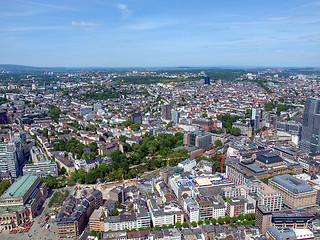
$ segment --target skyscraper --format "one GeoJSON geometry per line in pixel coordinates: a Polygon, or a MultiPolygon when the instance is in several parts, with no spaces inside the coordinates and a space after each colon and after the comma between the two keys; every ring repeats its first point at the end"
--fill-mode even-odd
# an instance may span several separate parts
{"type": "Polygon", "coordinates": [[[257,108],[253,108],[252,110],[251,117],[251,125],[253,129],[253,131],[257,131],[256,130],[261,128],[260,126],[261,110],[257,108]]]}
{"type": "Polygon", "coordinates": [[[300,150],[307,153],[312,153],[319,152],[320,150],[319,138],[320,122],[320,99],[318,98],[307,98],[306,100],[303,117],[302,131],[301,136],[300,146],[300,150]]]}
{"type": "Polygon", "coordinates": [[[170,104],[165,104],[167,105],[162,105],[162,113],[161,115],[163,120],[171,120],[172,118],[172,113],[171,115],[172,107],[170,104]]]}
{"type": "Polygon", "coordinates": [[[179,123],[180,113],[177,111],[172,111],[172,121],[175,123],[179,123]]]}
{"type": "Polygon", "coordinates": [[[210,77],[206,76],[208,77],[205,77],[205,81],[204,84],[206,84],[210,85],[210,77]]]}

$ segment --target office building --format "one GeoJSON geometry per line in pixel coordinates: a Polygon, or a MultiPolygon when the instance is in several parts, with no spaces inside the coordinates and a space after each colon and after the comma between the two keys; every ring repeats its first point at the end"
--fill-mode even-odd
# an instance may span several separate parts
{"type": "Polygon", "coordinates": [[[306,99],[303,116],[303,120],[300,145],[300,150],[306,153],[312,153],[319,152],[320,150],[319,138],[320,124],[320,99],[318,98],[310,98],[310,97],[306,99]]]}
{"type": "Polygon", "coordinates": [[[253,129],[253,131],[255,131],[261,128],[260,124],[261,114],[261,110],[258,108],[253,108],[251,114],[251,120],[250,122],[253,129]]]}
{"type": "Polygon", "coordinates": [[[283,202],[289,207],[294,209],[299,208],[307,207],[316,205],[317,192],[308,182],[298,179],[293,176],[288,174],[283,174],[285,175],[276,176],[269,180],[269,186],[273,188],[279,192],[283,195],[283,202]]]}
{"type": "Polygon", "coordinates": [[[179,123],[180,113],[177,111],[173,110],[172,113],[172,121],[175,123],[179,123]]]}
{"type": "Polygon", "coordinates": [[[163,120],[167,120],[171,121],[172,117],[171,110],[172,112],[172,106],[169,104],[165,104],[167,105],[162,105],[161,116],[163,120]]]}
{"type": "Polygon", "coordinates": [[[205,77],[204,84],[210,85],[210,77],[206,76],[208,77],[205,77]]]}
{"type": "Polygon", "coordinates": [[[96,112],[97,112],[102,109],[102,104],[100,103],[94,103],[93,108],[95,113],[96,112]]]}
{"type": "Polygon", "coordinates": [[[92,113],[92,107],[83,107],[81,108],[80,109],[80,116],[83,117],[88,114],[92,113]]]}
{"type": "Polygon", "coordinates": [[[46,153],[39,147],[33,146],[30,151],[31,155],[31,162],[23,167],[23,175],[31,175],[40,177],[46,177],[50,175],[52,176],[56,176],[58,175],[58,171],[56,163],[52,163],[46,153]]]}
{"type": "Polygon", "coordinates": [[[13,178],[17,178],[20,174],[19,167],[19,163],[18,159],[16,145],[12,142],[8,142],[10,143],[2,144],[0,146],[0,171],[2,172],[6,172],[10,173],[13,178]]]}
{"type": "Polygon", "coordinates": [[[135,125],[135,123],[139,123],[142,124],[142,115],[140,111],[139,113],[135,113],[131,115],[131,120],[135,125]]]}
{"type": "Polygon", "coordinates": [[[196,147],[201,148],[208,147],[211,143],[212,145],[212,134],[208,132],[195,131],[195,132],[185,134],[184,137],[184,144],[190,147],[196,147]]]}
{"type": "Polygon", "coordinates": [[[110,190],[109,194],[109,198],[114,201],[119,201],[120,203],[125,202],[125,198],[124,187],[122,186],[118,186],[116,187],[111,190],[110,190]]]}

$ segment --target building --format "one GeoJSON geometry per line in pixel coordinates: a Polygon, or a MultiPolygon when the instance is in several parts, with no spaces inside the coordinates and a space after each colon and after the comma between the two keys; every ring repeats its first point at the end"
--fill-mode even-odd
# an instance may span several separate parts
{"type": "Polygon", "coordinates": [[[304,109],[303,118],[302,131],[301,133],[300,150],[306,153],[312,153],[319,152],[320,150],[320,146],[319,142],[320,140],[319,136],[320,116],[320,99],[318,98],[312,98],[308,97],[306,100],[304,109]]]}
{"type": "Polygon", "coordinates": [[[260,206],[258,205],[256,209],[256,215],[255,222],[255,226],[259,227],[259,228],[263,234],[266,234],[267,228],[267,227],[272,226],[272,211],[271,211],[265,206],[260,206]]]}
{"type": "Polygon", "coordinates": [[[137,112],[139,113],[134,113],[132,114],[130,120],[131,118],[131,120],[135,125],[135,123],[139,123],[142,124],[142,116],[141,112],[137,112]]]}
{"type": "Polygon", "coordinates": [[[250,123],[253,129],[253,131],[255,131],[261,128],[260,124],[261,114],[261,110],[258,108],[253,108],[251,114],[251,118],[250,123]]]}
{"type": "Polygon", "coordinates": [[[316,205],[317,191],[310,185],[305,181],[298,179],[293,176],[288,174],[283,174],[285,175],[276,176],[269,180],[269,186],[280,192],[283,196],[283,202],[289,207],[294,209],[299,208],[307,207],[316,205]]]}
{"type": "Polygon", "coordinates": [[[226,215],[227,215],[231,218],[235,216],[239,216],[241,214],[246,214],[255,213],[253,204],[248,202],[246,199],[242,198],[234,198],[227,202],[226,211],[226,215]]]}
{"type": "Polygon", "coordinates": [[[172,111],[172,121],[175,123],[179,123],[180,113],[177,111],[172,111]]]}
{"type": "Polygon", "coordinates": [[[35,176],[22,176],[8,189],[6,190],[0,198],[0,231],[10,231],[24,225],[29,223],[37,215],[38,211],[44,202],[47,195],[47,190],[46,183],[40,181],[39,177],[35,176]]]}
{"type": "Polygon", "coordinates": [[[162,105],[161,116],[163,120],[167,120],[171,121],[172,117],[171,110],[172,112],[172,106],[169,104],[165,104],[167,105],[162,105]]]}
{"type": "Polygon", "coordinates": [[[211,119],[202,118],[198,118],[196,119],[192,119],[192,124],[203,128],[204,131],[207,132],[215,128],[216,126],[217,128],[217,122],[212,121],[211,119]]]}
{"type": "Polygon", "coordinates": [[[82,232],[87,224],[90,217],[94,209],[99,209],[103,202],[102,197],[102,193],[97,190],[90,194],[85,198],[81,199],[77,199],[70,195],[63,204],[63,205],[56,219],[56,233],[59,238],[76,238],[81,235],[82,232]]]}
{"type": "Polygon", "coordinates": [[[80,116],[83,117],[88,114],[92,113],[92,107],[83,107],[81,108],[80,109],[80,116]]]}
{"type": "Polygon", "coordinates": [[[116,186],[116,187],[111,190],[110,190],[109,194],[109,198],[114,201],[119,201],[120,203],[125,202],[125,198],[124,187],[122,186],[116,186]]]}
{"type": "Polygon", "coordinates": [[[9,172],[13,178],[17,178],[20,174],[19,169],[19,163],[17,153],[17,149],[14,143],[13,142],[9,142],[9,143],[0,145],[0,171],[3,172],[9,172]]]}
{"type": "Polygon", "coordinates": [[[208,77],[205,77],[204,84],[210,85],[210,77],[206,76],[208,77]]]}
{"type": "Polygon", "coordinates": [[[296,240],[297,238],[295,233],[292,228],[277,227],[273,226],[269,226],[267,229],[266,234],[268,240],[296,240]]]}
{"type": "Polygon", "coordinates": [[[108,216],[107,215],[107,212],[105,212],[105,208],[101,206],[99,209],[94,210],[89,219],[90,232],[91,231],[95,231],[100,232],[104,231],[104,217],[108,216]]]}
{"type": "Polygon", "coordinates": [[[184,216],[183,212],[181,208],[177,203],[172,203],[174,202],[165,205],[164,208],[160,208],[154,199],[148,199],[147,202],[148,209],[150,214],[153,225],[154,226],[159,225],[157,226],[167,225],[167,226],[171,224],[174,225],[177,223],[183,224],[184,220],[184,216]]]}
{"type": "Polygon", "coordinates": [[[43,150],[39,147],[32,146],[31,151],[30,150],[31,156],[31,163],[27,164],[23,167],[23,175],[31,175],[40,177],[46,177],[50,175],[52,176],[56,176],[58,175],[58,171],[56,163],[51,163],[51,162],[47,154],[43,152],[43,150]]]}
{"type": "Polygon", "coordinates": [[[115,231],[129,229],[129,230],[133,229],[137,229],[137,217],[135,212],[130,212],[132,213],[121,213],[117,216],[109,216],[105,218],[104,223],[104,230],[105,232],[110,231],[108,230],[115,231]]]}
{"type": "Polygon", "coordinates": [[[194,147],[203,148],[208,147],[211,143],[212,145],[212,134],[208,132],[194,131],[195,132],[185,134],[184,137],[184,144],[190,147],[194,147]]]}

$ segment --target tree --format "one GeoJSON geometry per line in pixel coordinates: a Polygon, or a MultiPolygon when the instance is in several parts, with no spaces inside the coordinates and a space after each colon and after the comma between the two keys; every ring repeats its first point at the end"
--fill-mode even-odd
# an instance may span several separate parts
{"type": "Polygon", "coordinates": [[[215,225],[217,222],[218,221],[214,218],[212,218],[210,219],[211,223],[215,225]]]}
{"type": "Polygon", "coordinates": [[[255,220],[256,214],[254,212],[252,215],[251,213],[252,220],[255,220]]]}
{"type": "Polygon", "coordinates": [[[230,222],[230,219],[227,215],[224,219],[225,222],[228,223],[230,222]]]}
{"type": "Polygon", "coordinates": [[[134,131],[139,131],[140,129],[141,124],[140,123],[136,123],[131,125],[131,130],[134,131]]]}
{"type": "Polygon", "coordinates": [[[223,224],[224,223],[224,219],[221,217],[218,218],[218,223],[223,224]]]}
{"type": "Polygon", "coordinates": [[[4,192],[9,188],[11,184],[10,181],[7,180],[5,181],[0,182],[0,197],[3,193],[4,192]]]}
{"type": "Polygon", "coordinates": [[[167,129],[171,127],[172,127],[174,122],[172,121],[170,121],[166,126],[167,129]]]}
{"type": "Polygon", "coordinates": [[[241,134],[241,130],[238,128],[236,128],[232,127],[231,130],[231,134],[235,136],[239,136],[241,134]]]}
{"type": "Polygon", "coordinates": [[[160,231],[160,228],[157,224],[154,228],[155,231],[160,231]]]}
{"type": "Polygon", "coordinates": [[[243,214],[240,214],[238,217],[239,220],[243,221],[245,218],[243,214]]]}
{"type": "Polygon", "coordinates": [[[204,221],[200,220],[197,222],[198,226],[199,226],[203,224],[203,222],[204,221]]]}
{"type": "Polygon", "coordinates": [[[112,212],[112,216],[117,216],[119,213],[117,209],[114,209],[112,212]]]}
{"type": "Polygon", "coordinates": [[[187,222],[183,222],[183,226],[182,224],[183,228],[188,228],[189,226],[187,222]]]}
{"type": "Polygon", "coordinates": [[[49,111],[48,114],[48,116],[54,120],[56,122],[58,122],[61,112],[61,110],[57,107],[52,106],[49,111]]]}
{"type": "Polygon", "coordinates": [[[245,219],[249,220],[253,219],[252,218],[250,214],[245,214],[245,219]]]}
{"type": "Polygon", "coordinates": [[[219,147],[223,145],[221,140],[219,139],[217,139],[214,143],[215,147],[219,147]]]}
{"type": "Polygon", "coordinates": [[[149,225],[147,228],[146,226],[146,230],[147,230],[151,231],[152,229],[149,225]]]}
{"type": "Polygon", "coordinates": [[[174,228],[174,226],[175,225],[171,224],[167,227],[170,228],[174,228]]]}
{"type": "Polygon", "coordinates": [[[193,227],[197,227],[197,223],[194,221],[192,221],[191,224],[193,227]]]}
{"type": "Polygon", "coordinates": [[[161,229],[167,229],[168,228],[167,225],[163,224],[161,227],[161,229]]]}
{"type": "Polygon", "coordinates": [[[231,227],[235,227],[235,224],[234,223],[230,223],[229,226],[231,227]]]}
{"type": "Polygon", "coordinates": [[[177,222],[175,225],[175,228],[177,228],[181,229],[181,223],[177,222]]]}
{"type": "Polygon", "coordinates": [[[209,219],[206,219],[205,222],[206,225],[210,225],[210,223],[211,223],[209,219]]]}
{"type": "Polygon", "coordinates": [[[236,216],[235,216],[230,219],[234,222],[236,222],[238,220],[236,216]]]}
{"type": "Polygon", "coordinates": [[[208,114],[207,113],[203,113],[202,116],[204,118],[208,117],[208,114]]]}
{"type": "Polygon", "coordinates": [[[132,227],[131,232],[133,232],[137,231],[134,227],[133,229],[132,227]]]}
{"type": "Polygon", "coordinates": [[[145,229],[142,227],[141,227],[137,230],[142,231],[145,229]]]}

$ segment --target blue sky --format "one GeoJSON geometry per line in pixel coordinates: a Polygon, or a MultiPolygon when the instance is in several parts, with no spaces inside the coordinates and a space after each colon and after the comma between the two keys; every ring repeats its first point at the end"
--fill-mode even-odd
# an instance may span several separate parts
{"type": "Polygon", "coordinates": [[[19,64],[32,66],[99,67],[141,67],[164,66],[280,66],[286,67],[295,66],[299,67],[310,66],[320,67],[320,1],[298,0],[189,0],[12,0],[0,0],[0,64],[19,64]]]}

